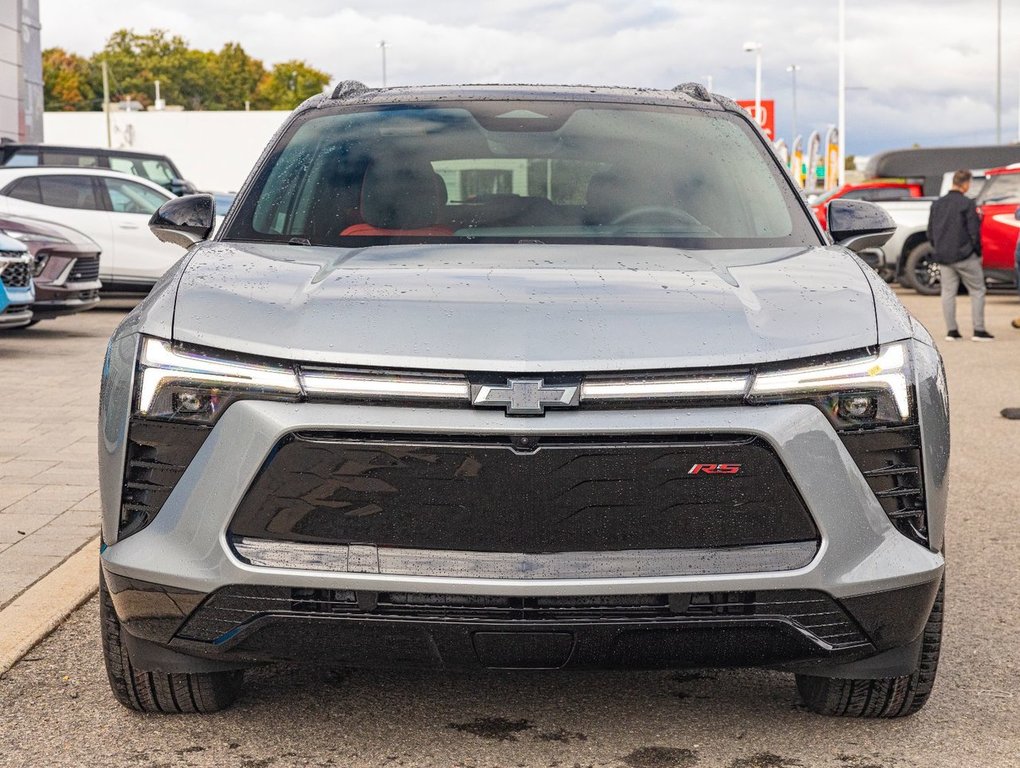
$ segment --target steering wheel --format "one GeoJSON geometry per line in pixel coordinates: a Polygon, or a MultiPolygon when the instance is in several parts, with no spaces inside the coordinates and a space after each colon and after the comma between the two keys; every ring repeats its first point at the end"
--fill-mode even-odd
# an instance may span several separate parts
{"type": "Polygon", "coordinates": [[[671,207],[650,205],[651,206],[641,206],[630,210],[620,215],[611,221],[611,225],[624,225],[642,223],[651,224],[655,223],[693,225],[700,226],[700,222],[686,212],[671,207]]]}

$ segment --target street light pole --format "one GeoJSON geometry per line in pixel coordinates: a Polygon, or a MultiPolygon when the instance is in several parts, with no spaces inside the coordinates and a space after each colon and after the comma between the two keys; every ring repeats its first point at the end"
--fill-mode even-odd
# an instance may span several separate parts
{"type": "Polygon", "coordinates": [[[838,184],[841,188],[845,183],[846,149],[846,77],[845,54],[845,0],[839,0],[838,13],[838,113],[837,117],[838,147],[838,184]]]}
{"type": "Polygon", "coordinates": [[[798,64],[793,64],[787,67],[786,71],[791,73],[792,77],[792,125],[791,142],[797,135],[797,72],[800,68],[798,64]]]}
{"type": "Polygon", "coordinates": [[[1001,0],[997,0],[997,43],[996,106],[996,144],[1001,144],[1002,140],[1002,57],[1002,4],[1001,0]]]}
{"type": "Polygon", "coordinates": [[[763,45],[759,42],[748,41],[744,43],[743,50],[746,52],[754,52],[756,57],[755,70],[755,119],[760,125],[764,124],[761,118],[762,78],[762,51],[763,45]]]}
{"type": "Polygon", "coordinates": [[[382,70],[382,86],[387,88],[386,54],[386,50],[387,44],[385,40],[381,40],[378,46],[381,50],[382,70]]]}

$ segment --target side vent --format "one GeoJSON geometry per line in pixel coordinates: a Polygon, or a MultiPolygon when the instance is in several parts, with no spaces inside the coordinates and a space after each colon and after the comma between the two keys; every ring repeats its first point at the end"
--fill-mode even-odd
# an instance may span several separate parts
{"type": "Polygon", "coordinates": [[[152,421],[134,420],[129,427],[125,469],[121,500],[121,516],[119,534],[121,539],[138,532],[150,524],[164,504],[211,430],[205,426],[152,421]]]}
{"type": "Polygon", "coordinates": [[[920,429],[916,426],[841,432],[841,438],[891,521],[905,535],[923,545],[928,545],[925,497],[922,466],[920,429]]]}

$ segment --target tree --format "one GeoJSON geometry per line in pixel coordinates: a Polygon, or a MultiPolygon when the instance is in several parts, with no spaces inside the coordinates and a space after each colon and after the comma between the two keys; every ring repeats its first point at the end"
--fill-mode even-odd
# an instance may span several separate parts
{"type": "Polygon", "coordinates": [[[87,59],[59,48],[48,49],[43,57],[46,108],[61,110],[101,110],[102,62],[109,67],[112,100],[133,99],[148,107],[155,101],[155,81],[160,81],[161,96],[168,104],[179,104],[191,109],[243,109],[246,101],[265,109],[291,109],[309,96],[320,92],[323,85],[329,82],[329,76],[298,60],[278,64],[268,74],[261,61],[248,55],[239,43],[226,43],[219,52],[191,49],[184,38],[161,29],[140,33],[125,28],[112,33],[102,50],[87,59]]]}
{"type": "Polygon", "coordinates": [[[161,86],[161,96],[169,103],[182,104],[192,109],[201,109],[207,101],[215,101],[215,87],[211,74],[213,53],[190,49],[182,37],[169,35],[165,30],[153,29],[146,35],[122,28],[112,34],[103,50],[92,56],[96,66],[104,59],[110,69],[111,87],[119,97],[134,99],[147,106],[154,102],[154,82],[159,79],[161,86]]]}
{"type": "Polygon", "coordinates": [[[90,61],[76,54],[67,53],[63,48],[52,48],[43,50],[44,108],[49,111],[80,111],[94,109],[96,102],[96,94],[90,82],[90,61]]]}
{"type": "Polygon", "coordinates": [[[313,68],[299,60],[292,60],[275,65],[270,73],[265,75],[259,85],[254,104],[260,109],[272,109],[289,110],[294,108],[309,97],[322,92],[322,88],[331,81],[329,75],[313,68]]]}
{"type": "Polygon", "coordinates": [[[216,81],[216,96],[211,102],[205,105],[207,109],[243,109],[246,101],[250,102],[255,100],[257,90],[265,72],[262,62],[249,56],[238,43],[227,43],[211,62],[212,75],[216,81]]]}

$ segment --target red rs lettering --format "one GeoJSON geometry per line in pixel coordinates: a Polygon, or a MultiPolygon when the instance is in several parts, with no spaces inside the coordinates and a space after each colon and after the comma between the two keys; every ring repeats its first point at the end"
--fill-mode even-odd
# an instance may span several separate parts
{"type": "Polygon", "coordinates": [[[742,465],[738,464],[694,464],[688,472],[688,474],[738,474],[741,470],[742,465]]]}

